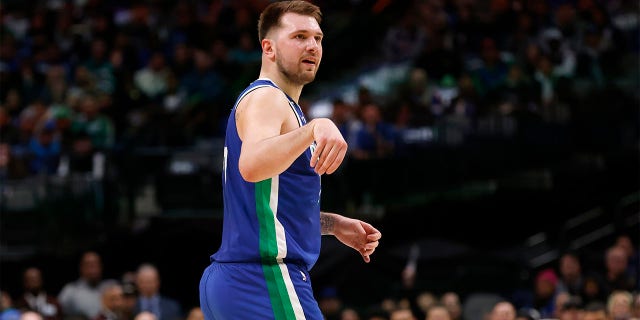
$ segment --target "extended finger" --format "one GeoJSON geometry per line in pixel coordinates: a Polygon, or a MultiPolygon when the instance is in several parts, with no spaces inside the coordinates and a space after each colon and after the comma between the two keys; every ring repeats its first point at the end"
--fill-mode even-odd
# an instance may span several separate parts
{"type": "Polygon", "coordinates": [[[317,172],[320,176],[321,175],[325,173],[327,168],[330,164],[330,159],[335,155],[332,155],[333,147],[334,146],[326,146],[323,150],[323,151],[319,156],[319,158],[315,168],[316,174],[317,172]]]}
{"type": "Polygon", "coordinates": [[[333,161],[331,166],[327,169],[326,174],[331,174],[337,170],[344,159],[346,154],[346,148],[342,148],[337,152],[337,156],[336,157],[333,161]]]}
{"type": "Polygon", "coordinates": [[[321,157],[322,164],[319,169],[317,169],[318,173],[321,174],[332,172],[336,170],[342,161],[342,158],[340,158],[340,152],[334,144],[327,152],[323,152],[323,154],[321,157]]]}

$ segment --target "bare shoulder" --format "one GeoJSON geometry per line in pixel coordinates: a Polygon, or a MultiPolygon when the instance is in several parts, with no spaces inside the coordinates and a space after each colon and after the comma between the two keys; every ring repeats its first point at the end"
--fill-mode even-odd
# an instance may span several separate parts
{"type": "Polygon", "coordinates": [[[288,102],[285,95],[279,89],[271,87],[263,87],[254,90],[245,96],[236,107],[235,118],[239,136],[243,141],[247,138],[263,138],[266,136],[272,136],[281,133],[284,123],[288,121],[289,113],[288,102]]]}
{"type": "Polygon", "coordinates": [[[287,100],[283,93],[278,89],[273,87],[268,86],[266,87],[257,88],[248,94],[241,100],[236,109],[236,122],[243,113],[261,113],[266,112],[271,113],[285,111],[288,104],[287,100]]]}

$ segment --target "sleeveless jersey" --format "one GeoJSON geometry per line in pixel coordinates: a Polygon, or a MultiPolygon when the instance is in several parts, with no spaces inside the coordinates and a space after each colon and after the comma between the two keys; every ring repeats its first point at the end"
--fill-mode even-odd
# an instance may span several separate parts
{"type": "MultiPolygon", "coordinates": [[[[253,90],[269,86],[279,89],[270,79],[258,79],[250,84],[240,95],[233,106],[227,123],[224,152],[224,159],[222,180],[224,206],[222,239],[220,247],[211,257],[212,261],[223,262],[241,262],[260,263],[264,265],[274,265],[283,263],[295,263],[303,266],[310,270],[319,256],[321,240],[320,211],[320,177],[309,164],[315,144],[310,145],[283,173],[256,183],[248,182],[242,178],[238,166],[242,142],[239,137],[235,120],[236,109],[241,100],[253,90]]],[[[300,106],[281,90],[297,120],[300,127],[307,123],[300,106]]]]}

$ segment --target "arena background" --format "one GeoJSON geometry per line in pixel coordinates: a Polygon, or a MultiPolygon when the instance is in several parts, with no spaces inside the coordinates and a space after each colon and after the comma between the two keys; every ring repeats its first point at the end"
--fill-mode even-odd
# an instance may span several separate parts
{"type": "MultiPolygon", "coordinates": [[[[366,150],[350,139],[350,150],[362,150],[366,157],[351,155],[336,174],[323,177],[322,209],[368,220],[382,231],[384,237],[370,264],[331,238],[324,238],[321,257],[311,273],[319,297],[332,287],[346,305],[366,307],[403,294],[401,275],[414,248],[419,248],[415,291],[456,292],[464,298],[475,293],[495,293],[515,300],[518,292],[530,292],[535,274],[546,267],[556,268],[560,253],[569,250],[580,252],[586,269],[604,271],[603,254],[619,234],[628,234],[640,248],[638,133],[640,92],[638,54],[638,1],[537,1],[501,0],[314,1],[324,11],[324,58],[315,82],[305,87],[301,102],[310,117],[335,117],[331,110],[342,100],[354,113],[370,102],[377,105],[386,126],[395,132],[388,149],[366,150]]],[[[0,287],[16,297],[21,291],[21,272],[32,264],[43,269],[46,289],[53,294],[77,277],[78,256],[86,249],[98,250],[104,260],[104,277],[118,279],[144,262],[155,263],[161,271],[163,293],[180,301],[185,309],[198,305],[197,281],[219,243],[221,223],[220,169],[223,125],[235,95],[258,74],[259,63],[255,27],[258,12],[269,1],[102,1],[3,1],[0,5],[2,27],[0,51],[0,100],[2,107],[0,170],[0,287]],[[50,132],[61,144],[60,150],[42,155],[29,139],[50,132]],[[87,124],[95,119],[77,99],[93,94],[104,128],[92,131],[87,124]],[[153,77],[166,77],[160,88],[139,73],[158,56],[163,60],[153,77]],[[200,74],[194,65],[179,59],[210,61],[200,74]],[[103,44],[103,61],[93,54],[103,44]],[[59,119],[71,119],[70,129],[60,124],[59,119]],[[81,144],[88,140],[92,147],[83,151],[81,144]],[[84,65],[89,75],[77,71],[84,65]]]]}

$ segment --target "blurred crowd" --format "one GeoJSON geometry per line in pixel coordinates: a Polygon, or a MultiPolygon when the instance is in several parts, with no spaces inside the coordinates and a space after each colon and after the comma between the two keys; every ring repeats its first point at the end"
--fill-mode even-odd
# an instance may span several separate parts
{"type": "MultiPolygon", "coordinates": [[[[357,99],[350,102],[335,94],[327,115],[339,123],[351,146],[352,155],[359,158],[382,157],[408,153],[410,144],[435,137],[438,143],[458,145],[477,134],[511,138],[517,134],[523,119],[559,124],[571,123],[573,112],[610,115],[615,121],[626,121],[620,137],[635,140],[635,126],[621,110],[637,102],[639,25],[636,1],[557,0],[551,1],[502,0],[328,1],[317,1],[325,15],[324,29],[328,35],[324,62],[317,80],[338,79],[341,73],[353,72],[358,63],[345,63],[341,52],[366,53],[360,60],[379,63],[404,62],[411,66],[403,82],[390,85],[389,91],[382,96],[361,85],[357,99]],[[363,33],[357,17],[371,21],[368,27],[381,33],[363,33]],[[435,130],[428,132],[410,129],[426,127],[435,130]]],[[[222,136],[226,117],[236,94],[257,76],[261,54],[255,26],[260,10],[270,1],[263,0],[227,1],[213,0],[167,1],[42,0],[31,3],[7,0],[0,3],[0,173],[12,179],[38,174],[97,171],[108,155],[141,146],[182,147],[222,136]]],[[[300,101],[305,108],[314,102],[300,101]]]]}
{"type": "MultiPolygon", "coordinates": [[[[365,305],[351,305],[349,297],[341,296],[337,287],[329,286],[318,289],[316,296],[326,320],[538,320],[547,319],[570,320],[640,320],[640,252],[630,236],[622,234],[615,238],[615,242],[604,251],[602,258],[603,269],[595,268],[584,263],[580,254],[575,252],[565,252],[553,264],[531,271],[535,274],[528,288],[518,288],[508,293],[472,292],[464,296],[454,291],[434,292],[416,285],[416,279],[421,276],[416,260],[409,259],[398,280],[398,286],[390,289],[383,301],[372,301],[365,305]]],[[[153,263],[143,262],[133,271],[124,271],[119,279],[103,279],[103,264],[100,254],[95,251],[85,251],[78,261],[79,277],[63,285],[59,292],[47,292],[43,276],[47,271],[35,266],[28,266],[22,273],[22,291],[3,289],[0,310],[0,320],[202,320],[203,316],[199,306],[183,306],[180,300],[171,297],[161,290],[161,273],[153,263]],[[22,292],[16,296],[11,296],[8,292],[22,292]]]]}
{"type": "Polygon", "coordinates": [[[203,316],[199,309],[195,307],[185,309],[179,301],[160,293],[161,278],[158,268],[150,263],[143,263],[134,271],[125,271],[120,279],[104,279],[103,274],[103,263],[100,253],[93,251],[87,251],[82,254],[78,263],[79,278],[65,284],[58,293],[46,292],[42,268],[33,266],[26,268],[23,273],[23,291],[19,297],[12,297],[8,291],[2,291],[2,303],[0,307],[0,318],[4,320],[166,320],[202,320],[203,316]]]}
{"type": "Polygon", "coordinates": [[[584,256],[577,252],[565,252],[553,263],[531,271],[533,275],[529,287],[518,289],[503,293],[475,292],[463,294],[453,291],[434,292],[424,287],[418,287],[416,279],[421,276],[416,260],[410,259],[400,275],[397,287],[389,290],[388,296],[379,302],[371,301],[370,305],[351,305],[349,297],[341,296],[338,287],[329,286],[320,290],[318,294],[319,304],[327,320],[535,320],[548,319],[571,320],[623,320],[640,319],[640,253],[634,240],[627,235],[619,235],[611,245],[604,250],[601,258],[602,268],[595,267],[584,262],[584,256]]]}

